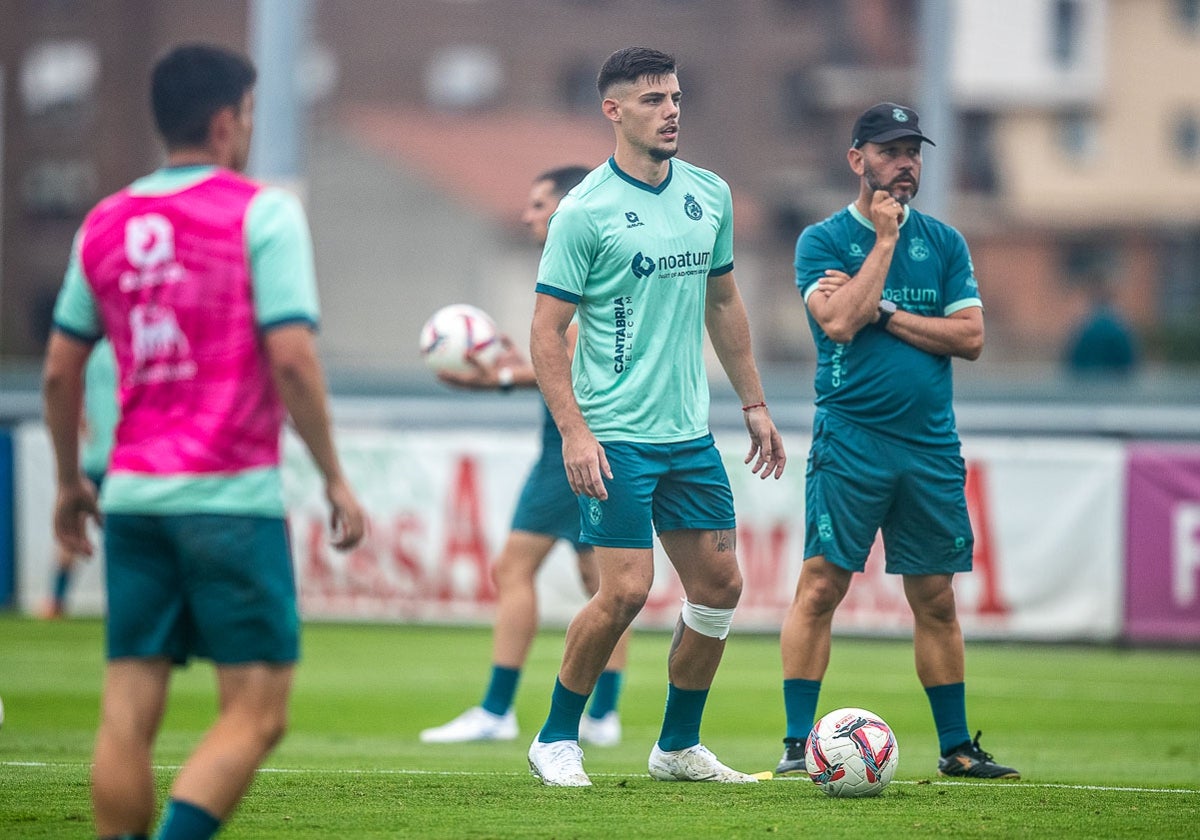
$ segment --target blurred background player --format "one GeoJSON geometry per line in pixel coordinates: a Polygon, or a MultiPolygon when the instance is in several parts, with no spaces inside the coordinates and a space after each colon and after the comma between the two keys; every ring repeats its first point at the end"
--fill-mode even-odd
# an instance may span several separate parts
{"type": "Polygon", "coordinates": [[[1088,312],[1072,331],[1064,347],[1064,363],[1069,373],[1075,377],[1095,379],[1109,377],[1124,379],[1135,373],[1139,364],[1137,343],[1133,331],[1114,305],[1112,288],[1108,279],[1101,274],[1087,278],[1084,291],[1088,300],[1088,312]]]}
{"type": "Polygon", "coordinates": [[[967,244],[958,230],[909,206],[920,186],[923,136],[916,111],[890,102],[868,108],[856,121],[847,160],[861,187],[850,206],[803,231],[796,246],[795,271],[818,354],[815,382],[816,404],[806,486],[806,541],[800,578],[780,635],[787,734],[776,775],[805,773],[804,743],[814,722],[821,682],[830,661],[832,619],[856,572],[862,572],[877,534],[882,530],[887,573],[900,575],[914,621],[913,641],[917,674],[930,704],[940,745],[939,775],[1018,779],[1017,770],[998,764],[969,734],[966,715],[964,645],[956,610],[953,575],[971,570],[974,542],[965,499],[965,468],[954,418],[951,358],[977,360],[985,344],[982,303],[967,244]]]}
{"type": "MultiPolygon", "coordinates": [[[[520,733],[512,706],[521,671],[536,633],[538,621],[536,575],[558,539],[573,543],[583,585],[589,597],[597,592],[598,578],[593,549],[579,540],[579,506],[568,482],[562,459],[562,439],[544,402],[541,452],[524,485],[512,520],[511,531],[492,572],[497,591],[491,674],[482,703],[443,725],[421,731],[420,740],[429,744],[489,740],[511,740],[520,733]]],[[[580,739],[596,746],[610,746],[620,742],[621,728],[617,707],[627,656],[629,633],[623,634],[597,683],[588,709],[580,721],[580,739]]],[[[457,387],[494,390],[538,387],[532,365],[507,336],[502,336],[506,352],[489,366],[474,360],[475,368],[471,373],[439,372],[439,379],[457,387]]],[[[561,198],[589,172],[584,166],[569,166],[544,172],[533,181],[522,221],[539,247],[545,244],[549,221],[561,198]]],[[[569,341],[573,349],[578,327],[570,327],[569,341]]]]}
{"type": "MultiPolygon", "coordinates": [[[[80,467],[99,492],[102,486],[111,451],[118,415],[115,362],[111,345],[107,338],[102,338],[95,345],[86,365],[84,376],[83,419],[81,425],[80,467]]],[[[55,568],[52,580],[52,591],[43,613],[46,618],[57,618],[66,615],[68,597],[76,563],[81,557],[55,541],[55,568]]]]}
{"type": "Polygon", "coordinates": [[[294,196],[243,178],[253,127],[255,67],[243,56],[215,46],[178,46],[155,64],[150,85],[154,119],[167,148],[166,166],[102,201],[88,214],[77,236],[56,306],[44,373],[45,414],[57,465],[56,536],[72,552],[91,554],[86,522],[98,514],[95,488],[80,473],[78,449],[84,366],[95,341],[107,334],[117,361],[120,419],[102,497],[107,593],[105,682],[92,771],[92,796],[99,837],[145,838],[154,817],[156,788],[151,758],[166,704],[172,666],[200,656],[216,664],[217,718],[175,777],[157,836],[162,840],[210,838],[232,814],[262,761],[284,735],[300,635],[297,599],[279,470],[282,424],[288,414],[324,480],[335,547],[352,548],[363,536],[363,513],[343,474],[332,440],[324,379],[312,336],[319,314],[311,242],[303,208],[294,196]]]}

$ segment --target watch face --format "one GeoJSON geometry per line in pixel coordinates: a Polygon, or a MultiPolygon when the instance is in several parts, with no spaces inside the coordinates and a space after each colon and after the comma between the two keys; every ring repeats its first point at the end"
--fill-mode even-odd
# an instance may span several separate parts
{"type": "Polygon", "coordinates": [[[890,315],[895,313],[897,309],[896,305],[892,300],[882,299],[879,304],[879,310],[890,315]]]}

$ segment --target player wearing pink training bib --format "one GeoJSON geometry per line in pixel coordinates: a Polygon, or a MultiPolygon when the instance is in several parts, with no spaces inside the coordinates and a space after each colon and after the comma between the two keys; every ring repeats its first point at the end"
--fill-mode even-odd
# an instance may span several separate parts
{"type": "Polygon", "coordinates": [[[78,434],[83,367],[97,338],[110,337],[116,358],[120,420],[99,506],[105,514],[107,668],[91,786],[98,836],[147,838],[156,808],[151,755],[164,710],[172,665],[198,656],[215,662],[219,699],[218,719],[177,774],[157,838],[211,838],[232,813],[258,767],[283,734],[299,641],[299,620],[279,476],[280,436],[286,409],[324,478],[335,546],[349,549],[363,537],[363,513],[341,470],[331,436],[323,379],[313,340],[317,311],[310,242],[302,208],[295,199],[242,177],[253,127],[254,68],[244,57],[217,47],[194,45],[174,49],[155,66],[152,83],[153,114],[168,151],[167,166],[98,204],[79,233],[57,305],[44,374],[45,411],[57,463],[56,537],[68,550],[90,554],[84,521],[99,513],[94,488],[78,469],[78,434]]]}

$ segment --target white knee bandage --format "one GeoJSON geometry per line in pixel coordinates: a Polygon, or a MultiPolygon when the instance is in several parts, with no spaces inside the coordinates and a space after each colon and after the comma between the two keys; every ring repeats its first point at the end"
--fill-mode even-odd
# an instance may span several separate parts
{"type": "Polygon", "coordinates": [[[715,639],[723,640],[728,636],[731,626],[735,609],[714,608],[693,604],[684,597],[681,615],[684,624],[696,632],[715,639]]]}

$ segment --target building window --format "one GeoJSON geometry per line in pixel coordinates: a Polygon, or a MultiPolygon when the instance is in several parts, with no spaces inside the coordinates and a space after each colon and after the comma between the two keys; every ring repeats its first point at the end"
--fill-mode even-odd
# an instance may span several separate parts
{"type": "Polygon", "coordinates": [[[562,98],[567,107],[576,112],[593,112],[599,101],[599,95],[596,86],[597,69],[590,64],[581,64],[570,65],[561,72],[559,79],[559,87],[562,98]]]}
{"type": "Polygon", "coordinates": [[[961,189],[968,192],[992,195],[998,190],[998,178],[995,145],[995,121],[993,113],[967,112],[960,117],[960,136],[958,144],[960,148],[958,181],[961,189]]]}
{"type": "Polygon", "coordinates": [[[1073,64],[1078,55],[1081,22],[1081,10],[1079,0],[1055,0],[1052,6],[1052,45],[1053,57],[1058,66],[1066,68],[1073,64]]]}
{"type": "Polygon", "coordinates": [[[780,78],[780,112],[785,130],[800,132],[807,126],[811,127],[813,123],[817,84],[806,67],[784,72],[780,78]]]}
{"type": "Polygon", "coordinates": [[[23,210],[29,217],[47,219],[72,219],[81,217],[96,200],[98,179],[91,162],[81,159],[47,160],[26,166],[22,182],[23,210]]]}
{"type": "Polygon", "coordinates": [[[1067,156],[1075,161],[1084,161],[1093,157],[1097,150],[1097,129],[1095,119],[1090,113],[1079,111],[1070,111],[1060,116],[1058,123],[1058,137],[1060,147],[1067,156]]]}
{"type": "Polygon", "coordinates": [[[499,96],[505,83],[503,64],[495,51],[489,47],[474,45],[456,45],[440,49],[427,64],[424,76],[426,98],[432,106],[445,110],[468,110],[492,105],[499,96]]]}
{"type": "Polygon", "coordinates": [[[1174,134],[1174,144],[1176,153],[1180,159],[1186,163],[1195,163],[1200,157],[1200,125],[1195,114],[1189,113],[1178,118],[1175,125],[1174,134]]]}
{"type": "Polygon", "coordinates": [[[1161,257],[1161,295],[1159,303],[1159,313],[1162,320],[1169,323],[1185,322],[1194,327],[1197,315],[1200,315],[1200,286],[1194,279],[1200,275],[1200,229],[1180,233],[1164,242],[1161,257]]]}
{"type": "Polygon", "coordinates": [[[24,56],[20,72],[20,94],[25,113],[34,116],[75,109],[88,104],[93,98],[99,78],[100,62],[98,50],[93,44],[78,40],[48,41],[34,45],[24,56]]]}
{"type": "Polygon", "coordinates": [[[1175,16],[1177,21],[1193,35],[1200,31],[1200,0],[1175,0],[1175,16]]]}

